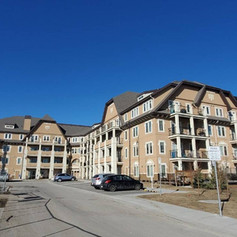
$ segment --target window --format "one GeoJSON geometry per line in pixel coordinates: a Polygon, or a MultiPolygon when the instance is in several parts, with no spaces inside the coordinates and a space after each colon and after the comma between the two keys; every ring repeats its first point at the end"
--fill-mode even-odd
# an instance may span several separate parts
{"type": "Polygon", "coordinates": [[[219,138],[220,137],[225,137],[226,135],[226,131],[224,126],[217,126],[217,130],[219,138]]]}
{"type": "Polygon", "coordinates": [[[133,156],[135,157],[139,155],[139,148],[137,143],[136,142],[133,146],[133,156]]]}
{"type": "Polygon", "coordinates": [[[23,151],[23,147],[22,146],[18,146],[18,153],[22,153],[23,151]]]}
{"type": "Polygon", "coordinates": [[[146,112],[152,109],[152,100],[150,100],[146,101],[143,105],[143,112],[146,112]]]}
{"type": "Polygon", "coordinates": [[[145,133],[151,133],[152,131],[152,121],[149,121],[145,123],[145,133]]]}
{"type": "Polygon", "coordinates": [[[139,166],[137,162],[135,162],[134,165],[134,177],[139,177],[139,166]]]}
{"type": "Polygon", "coordinates": [[[127,140],[128,138],[128,134],[126,130],[124,133],[124,139],[127,140]]]}
{"type": "Polygon", "coordinates": [[[32,135],[30,138],[30,142],[33,142],[38,141],[38,135],[32,135]]]}
{"type": "Polygon", "coordinates": [[[137,107],[135,108],[131,111],[131,118],[134,118],[138,116],[139,114],[139,108],[137,107]]]}
{"type": "Polygon", "coordinates": [[[150,155],[153,154],[153,143],[151,142],[147,142],[145,146],[146,146],[146,155],[150,155]]]}
{"type": "Polygon", "coordinates": [[[4,134],[4,139],[12,139],[12,134],[11,133],[8,133],[4,134]]]}
{"type": "Polygon", "coordinates": [[[164,132],[164,120],[162,120],[158,119],[158,131],[160,132],[164,132]]]}
{"type": "Polygon", "coordinates": [[[48,135],[44,135],[43,137],[43,141],[50,141],[50,136],[48,135]]]}
{"type": "Polygon", "coordinates": [[[160,168],[161,166],[161,178],[163,178],[167,177],[166,170],[166,164],[161,164],[160,168]]]}
{"type": "Polygon", "coordinates": [[[163,141],[159,141],[159,150],[160,154],[165,154],[165,142],[163,141]]]}
{"type": "Polygon", "coordinates": [[[8,124],[10,125],[7,124],[6,123],[5,128],[10,129],[14,129],[15,127],[15,125],[8,124]]]}
{"type": "Polygon", "coordinates": [[[6,152],[10,152],[11,148],[11,146],[9,145],[3,145],[2,151],[8,153],[6,152]]]}
{"type": "Polygon", "coordinates": [[[137,126],[133,128],[133,137],[137,137],[138,135],[138,126],[137,126]]]}
{"type": "Polygon", "coordinates": [[[21,157],[17,157],[16,164],[18,165],[22,164],[21,163],[22,158],[21,157]]]}
{"type": "Polygon", "coordinates": [[[192,108],[190,104],[186,104],[186,112],[188,113],[192,113],[192,108]]]}
{"type": "Polygon", "coordinates": [[[54,138],[55,142],[55,143],[60,144],[62,143],[62,138],[60,137],[55,136],[57,137],[54,138]]]}
{"type": "Polygon", "coordinates": [[[220,145],[220,150],[221,156],[227,156],[228,155],[227,150],[227,146],[225,145],[220,145]]]}
{"type": "Polygon", "coordinates": [[[128,114],[126,112],[124,115],[124,121],[126,122],[128,119],[128,114]]]}
{"type": "Polygon", "coordinates": [[[148,161],[146,167],[147,165],[147,177],[153,177],[154,175],[154,163],[152,161],[148,161]]]}
{"type": "Polygon", "coordinates": [[[208,125],[208,134],[209,136],[213,136],[212,127],[212,125],[208,125]]]}
{"type": "Polygon", "coordinates": [[[202,106],[203,110],[203,114],[206,115],[210,115],[210,107],[205,105],[204,105],[202,106]]]}
{"type": "Polygon", "coordinates": [[[71,140],[72,140],[72,143],[77,143],[78,142],[78,138],[77,137],[73,137],[71,140]]]}
{"type": "Polygon", "coordinates": [[[25,135],[21,134],[19,136],[19,140],[23,140],[24,136],[25,135]]]}
{"type": "Polygon", "coordinates": [[[215,109],[216,113],[216,116],[219,117],[223,117],[223,109],[221,108],[217,108],[215,109]]]}
{"type": "Polygon", "coordinates": [[[128,158],[128,149],[126,147],[124,151],[125,158],[128,158]]]}

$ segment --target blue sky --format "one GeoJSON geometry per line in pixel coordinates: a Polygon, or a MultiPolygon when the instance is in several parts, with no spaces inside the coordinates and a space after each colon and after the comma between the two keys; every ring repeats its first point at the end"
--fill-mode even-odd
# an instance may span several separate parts
{"type": "Polygon", "coordinates": [[[188,0],[184,1],[170,0],[125,0],[114,1],[108,0],[68,0],[42,1],[33,0],[1,0],[0,5],[0,74],[2,103],[0,117],[8,117],[16,115],[31,115],[35,117],[42,117],[47,113],[58,122],[74,124],[90,125],[101,121],[105,103],[111,98],[126,91],[141,92],[147,90],[159,88],[174,80],[184,80],[196,81],[229,90],[237,97],[237,2],[233,0],[222,1],[216,0],[188,0]]]}

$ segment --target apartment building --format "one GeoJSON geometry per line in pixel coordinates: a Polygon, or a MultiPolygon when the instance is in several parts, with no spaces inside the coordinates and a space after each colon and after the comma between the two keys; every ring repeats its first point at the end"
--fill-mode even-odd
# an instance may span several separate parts
{"type": "MultiPolygon", "coordinates": [[[[79,160],[75,151],[75,149],[81,149],[80,143],[76,144],[74,141],[84,133],[91,129],[91,127],[65,124],[59,124],[49,116],[47,114],[42,118],[34,118],[30,116],[17,116],[6,118],[0,120],[0,138],[1,160],[1,169],[5,169],[13,179],[36,179],[45,178],[52,179],[56,173],[66,172],[73,173],[78,177],[79,173],[79,160]]],[[[82,152],[81,158],[85,154],[82,152]]]]}
{"type": "Polygon", "coordinates": [[[131,92],[126,92],[111,99],[105,104],[103,116],[101,122],[91,126],[59,124],[47,115],[41,119],[27,116],[6,118],[0,120],[0,145],[2,149],[2,157],[6,162],[6,168],[11,175],[17,178],[20,174],[21,178],[52,178],[56,172],[69,172],[82,179],[89,179],[96,173],[110,173],[126,174],[141,180],[156,180],[160,177],[172,180],[175,170],[191,172],[201,167],[203,173],[208,174],[212,171],[212,164],[208,158],[207,151],[209,146],[220,146],[221,154],[221,160],[219,166],[233,173],[237,173],[237,138],[236,134],[237,128],[237,99],[229,91],[195,82],[181,81],[171,83],[161,88],[141,93],[131,92]]]}

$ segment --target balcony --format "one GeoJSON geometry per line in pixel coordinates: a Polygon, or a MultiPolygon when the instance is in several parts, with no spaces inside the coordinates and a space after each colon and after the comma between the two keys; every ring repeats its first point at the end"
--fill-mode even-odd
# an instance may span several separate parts
{"type": "Polygon", "coordinates": [[[171,150],[170,153],[170,158],[175,159],[175,158],[192,159],[196,159],[194,158],[201,159],[208,159],[208,152],[205,150],[201,150],[196,152],[196,155],[193,151],[189,150],[183,150],[182,149],[181,154],[180,158],[178,155],[178,151],[176,150],[171,150]]]}

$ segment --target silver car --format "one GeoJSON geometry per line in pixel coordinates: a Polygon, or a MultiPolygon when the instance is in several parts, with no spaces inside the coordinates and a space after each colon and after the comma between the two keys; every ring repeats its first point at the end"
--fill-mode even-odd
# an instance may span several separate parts
{"type": "Polygon", "coordinates": [[[96,189],[100,189],[100,186],[102,181],[106,176],[111,175],[115,175],[112,173],[100,173],[102,174],[97,174],[92,177],[91,182],[91,186],[92,186],[96,189]]]}

